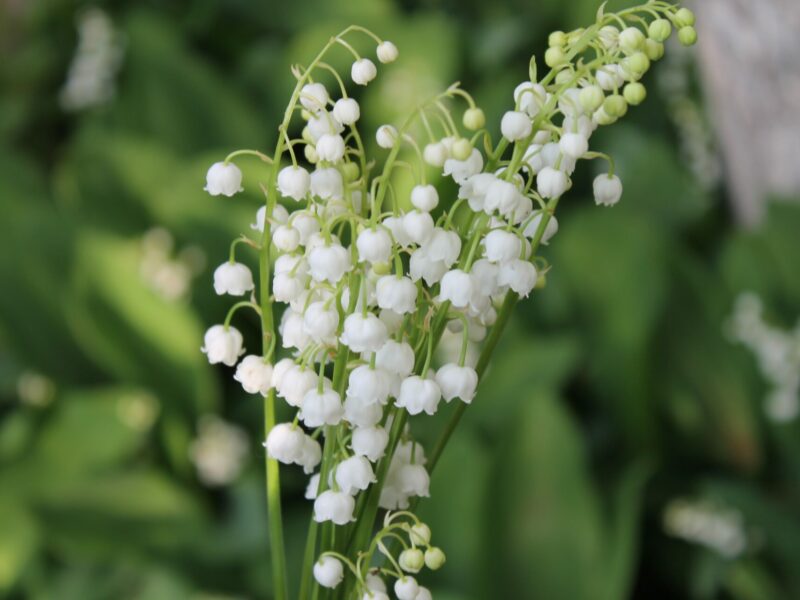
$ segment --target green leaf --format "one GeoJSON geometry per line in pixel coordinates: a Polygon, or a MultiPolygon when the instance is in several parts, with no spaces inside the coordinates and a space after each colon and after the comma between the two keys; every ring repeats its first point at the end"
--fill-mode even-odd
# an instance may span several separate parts
{"type": "Polygon", "coordinates": [[[39,529],[33,515],[12,497],[0,495],[0,593],[9,591],[19,578],[28,563],[37,551],[40,539],[39,529]]]}

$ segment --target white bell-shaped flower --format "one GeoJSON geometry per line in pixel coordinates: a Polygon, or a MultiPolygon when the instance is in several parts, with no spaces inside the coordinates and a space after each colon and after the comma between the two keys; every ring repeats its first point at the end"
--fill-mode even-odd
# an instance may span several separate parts
{"type": "Polygon", "coordinates": [[[376,288],[376,295],[377,303],[380,308],[391,310],[399,314],[408,314],[416,311],[416,304],[418,292],[417,288],[413,281],[406,277],[399,277],[395,275],[387,275],[382,277],[377,281],[376,288]]]}
{"type": "Polygon", "coordinates": [[[283,313],[279,327],[282,347],[287,348],[296,348],[300,350],[304,349],[310,342],[310,338],[304,328],[303,316],[298,312],[290,308],[283,313]]]}
{"type": "Polygon", "coordinates": [[[206,176],[206,185],[204,189],[212,196],[223,195],[230,197],[239,192],[244,191],[241,185],[242,179],[242,174],[239,168],[233,163],[217,162],[212,165],[209,169],[206,176]]]}
{"type": "MultiPolygon", "coordinates": [[[[547,245],[552,238],[558,231],[558,222],[555,216],[551,214],[540,240],[540,244],[547,245]]],[[[533,238],[536,234],[540,226],[544,213],[540,210],[530,220],[524,231],[524,235],[529,238],[533,238]]]]}
{"type": "Polygon", "coordinates": [[[377,129],[376,134],[376,141],[379,147],[386,149],[389,149],[393,147],[398,137],[398,133],[395,127],[388,124],[384,124],[377,129]]]}
{"type": "Polygon", "coordinates": [[[422,464],[406,464],[401,467],[398,476],[401,491],[411,496],[428,497],[429,493],[430,478],[428,472],[422,464]]]}
{"type": "Polygon", "coordinates": [[[622,181],[615,175],[601,174],[594,179],[593,186],[595,201],[597,205],[608,206],[613,206],[620,200],[622,193],[622,181]]]}
{"type": "Polygon", "coordinates": [[[623,71],[620,65],[614,64],[607,64],[597,69],[595,75],[598,85],[605,91],[613,91],[622,87],[625,81],[623,71]]]}
{"type": "Polygon", "coordinates": [[[316,143],[315,149],[320,160],[335,163],[343,159],[345,152],[345,146],[344,139],[339,134],[323,134],[316,143]]]}
{"type": "Polygon", "coordinates": [[[285,375],[292,367],[296,366],[295,362],[290,358],[283,358],[275,364],[272,370],[270,385],[277,390],[280,388],[285,375]]]}
{"type": "Polygon", "coordinates": [[[445,273],[441,280],[440,291],[439,297],[441,301],[449,301],[451,305],[457,308],[466,308],[469,304],[473,294],[473,282],[470,274],[459,269],[455,269],[445,273]]]}
{"type": "Polygon", "coordinates": [[[430,379],[425,379],[417,375],[413,375],[403,380],[401,386],[399,395],[396,401],[396,406],[405,408],[408,413],[412,415],[416,415],[425,412],[430,415],[435,414],[438,408],[439,401],[441,400],[441,391],[437,383],[430,379]]]}
{"type": "Polygon", "coordinates": [[[412,188],[410,200],[413,206],[421,212],[430,212],[438,205],[439,199],[438,193],[435,187],[429,184],[425,185],[420,184],[415,186],[412,188]]]}
{"type": "Polygon", "coordinates": [[[419,586],[417,582],[413,577],[407,575],[396,580],[394,587],[395,594],[399,600],[415,600],[419,591],[419,586]]]}
{"type": "Polygon", "coordinates": [[[361,85],[366,85],[376,77],[377,73],[377,69],[374,63],[369,58],[362,58],[353,62],[351,69],[351,77],[354,83],[361,85]]]}
{"type": "Polygon", "coordinates": [[[341,420],[344,412],[340,396],[334,389],[324,389],[321,393],[316,387],[309,390],[304,396],[300,413],[300,417],[308,428],[314,428],[326,425],[337,425],[341,420]]]}
{"type": "Polygon", "coordinates": [[[502,215],[507,215],[513,212],[519,203],[521,194],[517,188],[513,183],[498,179],[494,179],[487,187],[483,206],[483,210],[488,214],[498,211],[502,215]]]}
{"type": "Polygon", "coordinates": [[[388,432],[384,428],[377,426],[371,426],[369,427],[356,427],[353,431],[351,442],[351,446],[355,454],[365,457],[374,463],[384,456],[386,447],[389,439],[388,432]]]}
{"type": "Polygon", "coordinates": [[[344,572],[342,562],[334,557],[329,555],[322,555],[313,566],[313,574],[316,581],[322,586],[328,588],[333,588],[337,587],[344,577],[344,572]]]}
{"type": "Polygon", "coordinates": [[[363,230],[357,237],[356,244],[360,260],[372,263],[384,263],[390,261],[392,250],[392,240],[388,231],[381,227],[376,227],[375,229],[369,228],[363,230]]]}
{"type": "Polygon", "coordinates": [[[568,175],[575,171],[576,163],[576,159],[566,155],[562,152],[559,144],[554,142],[543,145],[541,152],[542,158],[545,167],[551,167],[560,171],[568,175]]]}
{"type": "Polygon", "coordinates": [[[264,444],[269,457],[285,464],[293,464],[298,462],[302,456],[306,436],[302,429],[291,423],[281,423],[275,425],[270,431],[264,444]]]}
{"type": "Polygon", "coordinates": [[[307,277],[297,277],[293,276],[288,273],[276,273],[273,279],[273,295],[278,302],[290,303],[297,299],[303,292],[306,288],[307,277]]]}
{"type": "Polygon", "coordinates": [[[377,47],[376,54],[380,62],[385,64],[393,62],[397,59],[399,52],[395,44],[387,40],[383,40],[377,47]]]}
{"type": "Polygon", "coordinates": [[[342,246],[338,244],[332,243],[329,245],[316,247],[309,253],[308,258],[309,269],[311,277],[316,281],[326,281],[332,283],[337,283],[351,267],[350,253],[342,246]]]}
{"type": "Polygon", "coordinates": [[[474,397],[478,381],[478,377],[476,372],[473,368],[466,366],[459,366],[456,364],[450,363],[441,367],[436,374],[436,380],[441,390],[444,400],[448,402],[455,398],[459,398],[468,405],[474,397]]]}
{"type": "Polygon", "coordinates": [[[353,511],[355,507],[355,502],[353,496],[343,492],[339,492],[332,490],[327,490],[318,495],[314,503],[314,519],[318,522],[332,521],[335,525],[345,525],[353,520],[353,511]]]}
{"type": "Polygon", "coordinates": [[[446,145],[441,142],[433,142],[426,145],[423,150],[423,158],[424,162],[431,166],[438,168],[441,168],[449,157],[449,153],[446,145]]]}
{"type": "Polygon", "coordinates": [[[387,593],[384,591],[376,591],[367,591],[362,595],[361,600],[391,600],[387,593]]]}
{"type": "Polygon", "coordinates": [[[431,259],[443,262],[448,268],[454,264],[458,259],[461,249],[461,240],[458,234],[454,231],[448,231],[440,227],[436,227],[424,247],[425,251],[431,259]]]}
{"type": "Polygon", "coordinates": [[[559,141],[559,146],[562,153],[566,156],[575,159],[579,159],[588,151],[589,147],[588,141],[586,137],[579,133],[573,133],[569,132],[564,134],[559,141]]]}
{"type": "Polygon", "coordinates": [[[559,198],[567,190],[568,184],[568,178],[565,173],[548,166],[543,168],[538,174],[536,180],[537,189],[540,195],[544,198],[559,198]]]}
{"type": "Polygon", "coordinates": [[[347,396],[344,403],[344,419],[356,427],[362,428],[375,426],[381,421],[383,414],[383,408],[381,404],[358,396],[347,396]]]}
{"type": "Polygon", "coordinates": [[[301,239],[300,232],[294,227],[287,225],[280,225],[272,231],[272,239],[273,243],[278,250],[282,252],[289,253],[294,251],[299,247],[301,239]]]}
{"type": "Polygon", "coordinates": [[[451,176],[454,181],[459,184],[463,183],[467,178],[480,172],[483,167],[483,158],[481,154],[477,149],[473,149],[471,154],[467,159],[462,161],[454,158],[449,158],[444,162],[443,171],[443,175],[447,176],[451,176]]]}
{"type": "Polygon", "coordinates": [[[314,143],[323,135],[328,134],[334,135],[344,132],[344,127],[335,117],[332,113],[325,110],[320,110],[309,119],[307,123],[307,131],[308,135],[314,143]]]}
{"type": "Polygon", "coordinates": [[[412,280],[417,281],[422,278],[428,286],[432,286],[439,282],[449,268],[444,261],[434,259],[425,247],[416,249],[411,255],[409,265],[409,273],[412,280]]]}
{"type": "Polygon", "coordinates": [[[318,496],[321,478],[320,473],[316,473],[310,477],[304,493],[304,498],[308,500],[315,500],[317,496],[318,496]]]}
{"type": "Polygon", "coordinates": [[[358,102],[352,98],[341,98],[334,103],[333,113],[334,117],[341,123],[344,125],[353,125],[360,117],[360,108],[358,102]]]}
{"type": "Polygon", "coordinates": [[[403,217],[389,216],[382,221],[382,225],[391,232],[393,238],[396,243],[403,247],[409,246],[412,242],[405,230],[403,217]]]}
{"type": "Polygon", "coordinates": [[[414,367],[415,359],[413,350],[409,344],[405,342],[400,342],[389,339],[378,351],[376,357],[376,366],[386,371],[402,377],[406,377],[412,373],[414,367]]]}
{"type": "Polygon", "coordinates": [[[520,238],[516,235],[508,231],[500,230],[493,230],[487,234],[483,241],[486,259],[493,263],[503,263],[519,257],[522,249],[522,244],[520,238]]]}
{"type": "Polygon", "coordinates": [[[531,118],[536,117],[541,109],[546,103],[550,96],[541,84],[526,81],[518,85],[513,92],[514,103],[531,118]]]}
{"type": "Polygon", "coordinates": [[[204,338],[204,345],[201,349],[207,356],[210,364],[215,364],[222,363],[228,366],[233,366],[244,352],[242,335],[237,329],[231,326],[226,327],[223,325],[214,325],[206,331],[204,338]]]}
{"type": "Polygon", "coordinates": [[[318,301],[309,304],[303,316],[305,332],[313,339],[318,342],[328,341],[332,338],[335,339],[335,333],[339,323],[339,314],[332,302],[322,301],[318,301]]]}
{"type": "Polygon", "coordinates": [[[369,460],[363,456],[356,455],[348,458],[340,463],[335,468],[335,480],[341,491],[353,495],[357,494],[357,492],[365,490],[371,484],[377,481],[369,460]]]}
{"type": "Polygon", "coordinates": [[[387,375],[382,369],[376,368],[371,368],[367,365],[361,365],[352,370],[348,378],[347,396],[353,396],[362,399],[366,402],[370,402],[384,404],[387,402],[389,393],[389,385],[387,375]]]}
{"type": "Polygon", "coordinates": [[[518,111],[508,111],[503,116],[501,120],[501,134],[508,140],[513,142],[527,138],[532,133],[532,123],[531,119],[526,113],[518,111]]]}
{"type": "Polygon", "coordinates": [[[227,261],[219,266],[214,273],[214,286],[215,292],[219,295],[227,294],[236,296],[240,296],[254,289],[254,283],[252,274],[250,270],[246,265],[236,262],[227,261]]]}
{"type": "Polygon", "coordinates": [[[318,168],[313,171],[310,176],[310,188],[313,195],[325,200],[342,198],[344,186],[342,177],[338,169],[332,168],[318,168]]]}
{"type": "Polygon", "coordinates": [[[421,245],[425,244],[432,234],[434,227],[433,219],[429,213],[417,210],[413,210],[405,214],[403,218],[403,227],[408,238],[414,243],[421,245]]]}
{"type": "Polygon", "coordinates": [[[341,342],[348,346],[352,351],[358,353],[367,351],[372,352],[377,352],[386,341],[388,337],[388,332],[386,326],[378,317],[371,313],[364,315],[360,313],[355,313],[350,315],[345,319],[344,330],[340,338],[341,342]]]}
{"type": "Polygon", "coordinates": [[[312,473],[321,462],[322,454],[322,450],[320,444],[310,436],[306,435],[300,457],[296,463],[303,467],[304,473],[308,474],[312,473]]]}
{"type": "Polygon", "coordinates": [[[415,597],[415,600],[432,600],[432,596],[431,591],[421,585],[415,597]]]}
{"type": "Polygon", "coordinates": [[[497,180],[496,175],[489,173],[478,173],[468,178],[460,185],[459,192],[459,197],[467,200],[471,209],[476,212],[484,210],[487,192],[491,184],[497,180]]]}
{"type": "Polygon", "coordinates": [[[310,176],[308,172],[305,168],[298,166],[287,166],[279,171],[277,179],[278,190],[282,196],[291,198],[297,201],[303,200],[307,195],[310,188],[310,176]]]}
{"type": "MultiPolygon", "coordinates": [[[[365,579],[366,588],[372,592],[378,592],[386,594],[387,590],[386,585],[384,581],[378,574],[374,573],[368,573],[365,579]]],[[[382,600],[381,598],[377,598],[374,600],[382,600]]]]}
{"type": "Polygon", "coordinates": [[[238,365],[233,378],[241,384],[245,392],[252,394],[259,394],[266,395],[271,387],[272,381],[273,368],[271,364],[264,361],[262,357],[257,355],[249,355],[244,357],[238,365]]]}
{"type": "Polygon", "coordinates": [[[277,394],[284,399],[290,406],[300,407],[307,392],[317,386],[318,380],[318,376],[313,370],[294,364],[287,369],[279,383],[276,387],[277,394]]]}
{"type": "Polygon", "coordinates": [[[303,86],[300,93],[300,101],[302,106],[307,110],[313,112],[317,112],[325,108],[330,99],[328,92],[324,85],[320,83],[310,83],[303,86]]]}
{"type": "Polygon", "coordinates": [[[501,286],[507,286],[521,297],[527,297],[535,286],[538,276],[537,270],[531,262],[525,260],[517,259],[508,262],[500,266],[500,270],[498,276],[498,284],[501,286]]]}

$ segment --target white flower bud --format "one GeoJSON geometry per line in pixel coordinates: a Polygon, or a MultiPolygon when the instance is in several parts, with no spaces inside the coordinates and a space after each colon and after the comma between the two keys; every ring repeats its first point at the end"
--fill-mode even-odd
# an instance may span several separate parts
{"type": "Polygon", "coordinates": [[[579,159],[589,150],[588,139],[579,133],[565,133],[561,138],[559,142],[559,146],[562,153],[567,156],[574,159],[579,159]]]}
{"type": "Polygon", "coordinates": [[[298,201],[303,200],[309,191],[310,183],[310,176],[307,170],[302,167],[296,166],[289,166],[280,170],[278,174],[277,183],[278,189],[282,196],[292,198],[298,201]]]}
{"type": "Polygon", "coordinates": [[[356,427],[353,431],[351,445],[354,453],[358,455],[367,457],[370,461],[375,462],[384,456],[386,447],[388,443],[388,433],[384,428],[377,426],[371,426],[369,427],[356,427]]]}
{"type": "Polygon", "coordinates": [[[341,491],[354,496],[359,491],[365,490],[371,484],[377,481],[370,463],[364,456],[352,456],[338,464],[335,469],[335,480],[341,491]]]}
{"type": "Polygon", "coordinates": [[[257,355],[249,355],[244,357],[238,365],[233,378],[241,384],[245,392],[252,394],[259,393],[263,395],[267,394],[271,386],[273,368],[272,365],[264,361],[262,357],[257,355]]]}
{"type": "Polygon", "coordinates": [[[330,99],[328,92],[324,85],[320,83],[311,83],[303,86],[300,95],[300,100],[301,104],[305,109],[315,113],[325,108],[330,99]]]}
{"type": "Polygon", "coordinates": [[[445,273],[441,280],[439,300],[444,301],[448,301],[456,308],[465,308],[468,306],[473,293],[473,282],[470,274],[459,269],[455,269],[445,273]]]}
{"type": "Polygon", "coordinates": [[[399,52],[395,44],[389,41],[383,41],[377,46],[376,53],[380,62],[385,64],[393,62],[397,59],[399,52]]]}
{"type": "Polygon", "coordinates": [[[430,415],[435,414],[438,408],[439,401],[441,400],[441,390],[436,382],[416,375],[413,375],[403,380],[398,397],[395,404],[399,407],[405,408],[410,415],[416,415],[425,412],[430,415]]]}
{"type": "Polygon", "coordinates": [[[320,473],[316,473],[310,477],[304,493],[304,498],[308,500],[315,500],[319,492],[320,481],[321,479],[320,473]]]}
{"type": "Polygon", "coordinates": [[[454,158],[449,158],[444,162],[443,171],[443,175],[450,175],[454,181],[459,184],[463,183],[467,178],[480,172],[483,167],[483,158],[481,154],[477,149],[473,149],[469,157],[465,160],[458,160],[454,158]]]}
{"type": "Polygon", "coordinates": [[[326,490],[317,497],[314,504],[314,519],[318,522],[331,521],[337,525],[345,525],[353,520],[353,511],[355,507],[355,502],[353,497],[347,493],[330,490],[326,490]]]}
{"type": "Polygon", "coordinates": [[[214,273],[214,286],[215,292],[219,295],[228,294],[236,296],[240,296],[254,289],[254,283],[252,274],[250,270],[247,266],[237,262],[225,262],[216,269],[214,273]]]}
{"type": "Polygon", "coordinates": [[[518,206],[521,194],[514,184],[500,179],[495,178],[487,187],[483,206],[483,210],[488,214],[497,211],[503,215],[509,214],[518,206]]]}
{"type": "Polygon", "coordinates": [[[533,118],[537,116],[543,105],[547,102],[549,95],[541,84],[526,81],[518,85],[515,89],[513,95],[515,104],[530,117],[533,118]]]}
{"type": "Polygon", "coordinates": [[[281,423],[275,425],[270,431],[264,444],[269,457],[285,464],[294,464],[301,458],[306,436],[304,432],[298,427],[291,423],[281,423]]]}
{"type": "Polygon", "coordinates": [[[353,125],[360,117],[360,107],[357,101],[352,98],[341,98],[334,103],[333,114],[335,119],[344,125],[353,125]]]}
{"type": "Polygon", "coordinates": [[[313,574],[317,582],[322,586],[328,588],[333,588],[337,587],[344,577],[343,568],[341,561],[334,557],[329,555],[322,555],[314,565],[313,570],[313,574]]]}
{"type": "Polygon", "coordinates": [[[530,117],[525,113],[518,111],[508,111],[503,116],[501,122],[501,132],[503,136],[510,141],[518,141],[526,138],[531,134],[532,128],[532,123],[530,117]]]}
{"type": "Polygon", "coordinates": [[[559,198],[567,189],[569,181],[565,173],[550,167],[545,167],[538,173],[536,181],[538,193],[544,198],[559,198]]]}
{"type": "Polygon", "coordinates": [[[367,591],[362,596],[361,600],[391,600],[389,596],[387,595],[385,591],[367,591]]]}
{"type": "Polygon", "coordinates": [[[445,401],[448,402],[455,398],[459,398],[468,405],[474,397],[478,381],[478,377],[476,372],[473,368],[465,366],[461,367],[455,364],[451,363],[445,365],[438,370],[436,374],[436,381],[440,388],[445,401]]]}
{"type": "Polygon", "coordinates": [[[318,246],[312,249],[308,256],[309,271],[312,278],[317,282],[327,281],[331,283],[337,283],[351,267],[350,253],[342,246],[338,244],[332,243],[328,246],[318,246]]]}
{"type": "Polygon", "coordinates": [[[334,163],[342,160],[345,153],[345,144],[343,139],[340,135],[324,134],[318,140],[315,147],[319,159],[325,161],[334,163]]]}
{"type": "Polygon", "coordinates": [[[395,594],[399,600],[415,600],[420,588],[416,580],[410,576],[405,576],[405,577],[397,579],[394,585],[395,594]]]}
{"type": "MultiPolygon", "coordinates": [[[[387,591],[386,585],[382,578],[378,575],[373,573],[368,573],[365,580],[366,587],[369,591],[382,593],[385,595],[387,591]]],[[[383,600],[385,599],[374,596],[374,600],[383,600]]],[[[389,600],[388,595],[385,600],[389,600]]]]}
{"type": "Polygon", "coordinates": [[[398,136],[398,133],[395,127],[391,125],[386,124],[379,127],[376,132],[376,142],[381,148],[388,149],[393,147],[398,136]]]}
{"type": "Polygon", "coordinates": [[[312,194],[324,200],[331,199],[341,199],[343,195],[343,190],[344,186],[342,177],[338,170],[334,168],[318,168],[310,175],[310,188],[312,194]]]}
{"type": "MultiPolygon", "coordinates": [[[[398,563],[402,570],[411,573],[418,573],[425,564],[424,555],[420,549],[414,547],[405,549],[401,552],[398,558],[398,563]]],[[[416,599],[419,596],[415,596],[416,599]]]]}
{"type": "Polygon", "coordinates": [[[377,73],[377,69],[374,63],[369,58],[361,58],[353,63],[351,69],[351,77],[354,82],[359,85],[366,85],[376,77],[377,73]]]}
{"type": "Polygon", "coordinates": [[[239,192],[244,191],[241,185],[242,179],[242,173],[234,163],[216,162],[209,169],[206,176],[206,185],[204,189],[212,196],[223,195],[230,197],[239,192]]]}
{"type": "Polygon", "coordinates": [[[375,229],[369,228],[365,229],[358,235],[356,243],[360,260],[371,263],[384,263],[390,261],[392,250],[392,240],[389,232],[381,227],[376,227],[375,229]]]}
{"type": "Polygon", "coordinates": [[[644,33],[636,27],[629,27],[620,32],[618,40],[619,46],[627,53],[632,53],[642,48],[646,39],[644,33]]]}
{"type": "Polygon", "coordinates": [[[406,377],[412,373],[414,365],[415,358],[413,350],[409,344],[405,342],[398,342],[394,340],[387,340],[385,344],[378,350],[376,357],[376,366],[384,370],[402,377],[406,377]]]}
{"type": "Polygon", "coordinates": [[[215,364],[222,363],[228,366],[233,366],[237,361],[239,356],[244,353],[242,335],[237,329],[231,326],[226,328],[224,325],[214,325],[206,331],[204,338],[204,345],[201,349],[207,356],[210,364],[215,364]]]}
{"type": "Polygon", "coordinates": [[[340,134],[344,131],[344,127],[331,113],[326,110],[321,110],[308,120],[306,130],[308,135],[303,137],[309,137],[314,144],[323,134],[332,134],[330,135],[340,134]]]}
{"type": "Polygon", "coordinates": [[[316,387],[309,390],[303,398],[300,416],[306,426],[310,428],[314,428],[326,425],[336,425],[341,421],[343,414],[343,409],[340,396],[335,390],[329,389],[325,389],[320,393],[316,387]]]}
{"type": "Polygon", "coordinates": [[[419,245],[425,244],[431,236],[434,228],[434,223],[430,213],[413,210],[405,214],[403,218],[403,228],[407,237],[410,241],[419,245]]]}
{"type": "Polygon", "coordinates": [[[302,294],[306,287],[307,278],[303,277],[294,277],[287,273],[276,273],[273,279],[273,295],[277,301],[287,303],[295,301],[302,294]]]}
{"type": "Polygon", "coordinates": [[[293,360],[289,358],[285,358],[280,360],[274,365],[270,382],[270,385],[276,389],[279,389],[285,375],[292,367],[296,366],[293,360]]]}
{"type": "Polygon", "coordinates": [[[276,248],[282,252],[292,252],[299,247],[301,238],[299,231],[293,227],[286,225],[280,225],[273,230],[272,237],[272,241],[276,248]]]}
{"type": "Polygon", "coordinates": [[[305,437],[301,455],[297,463],[303,467],[305,475],[313,472],[320,463],[322,456],[322,450],[320,444],[310,436],[306,435],[305,437]]]}
{"type": "Polygon", "coordinates": [[[622,181],[615,175],[601,174],[594,179],[593,186],[595,201],[597,205],[612,206],[620,200],[622,193],[622,181]]]}
{"type": "Polygon", "coordinates": [[[429,547],[425,553],[424,560],[427,567],[432,570],[437,570],[441,568],[446,561],[446,557],[443,551],[437,547],[429,547]]]}
{"type": "Polygon", "coordinates": [[[417,209],[422,212],[429,212],[437,206],[439,201],[438,193],[436,189],[433,185],[427,184],[429,185],[416,185],[411,192],[411,204],[417,209]]]}
{"type": "Polygon", "coordinates": [[[294,364],[287,369],[278,385],[276,387],[277,394],[286,400],[289,405],[299,407],[302,403],[305,396],[308,391],[316,387],[318,382],[318,376],[313,370],[304,368],[298,365],[294,364]]]}
{"type": "Polygon", "coordinates": [[[398,277],[395,275],[386,275],[379,279],[376,286],[376,297],[378,306],[384,309],[388,309],[400,314],[408,314],[416,311],[416,304],[418,292],[417,288],[413,281],[406,277],[398,277]]]}
{"type": "Polygon", "coordinates": [[[438,142],[433,142],[426,145],[423,150],[423,158],[425,162],[431,166],[438,168],[441,168],[449,157],[449,153],[445,144],[438,142]]]}
{"type": "Polygon", "coordinates": [[[373,369],[366,365],[360,365],[351,371],[348,381],[347,395],[360,398],[368,402],[384,404],[387,402],[389,393],[388,375],[378,368],[373,369]]]}
{"type": "Polygon", "coordinates": [[[388,338],[387,328],[381,320],[373,314],[369,313],[365,316],[360,313],[354,313],[347,317],[344,324],[344,330],[340,338],[341,342],[348,346],[352,351],[358,353],[367,351],[376,352],[381,348],[388,338]]]}
{"type": "Polygon", "coordinates": [[[363,428],[372,427],[376,425],[381,421],[383,414],[383,408],[381,404],[358,396],[347,396],[344,405],[344,419],[356,427],[363,428]]]}
{"type": "Polygon", "coordinates": [[[624,82],[624,78],[622,68],[616,64],[610,64],[599,68],[596,72],[595,75],[598,85],[605,91],[613,91],[621,87],[624,82]]]}
{"type": "Polygon", "coordinates": [[[302,315],[290,308],[283,313],[279,329],[281,339],[282,347],[287,348],[296,348],[300,350],[304,349],[309,343],[310,339],[304,330],[303,319],[302,315]]]}
{"type": "Polygon", "coordinates": [[[339,322],[339,315],[333,302],[318,301],[310,303],[304,313],[303,322],[305,333],[316,341],[321,342],[334,338],[339,322]]]}
{"type": "Polygon", "coordinates": [[[420,522],[410,527],[409,533],[409,537],[413,544],[420,546],[427,546],[430,542],[432,534],[428,525],[420,522]]]}
{"type": "Polygon", "coordinates": [[[428,472],[422,464],[406,464],[401,467],[398,474],[400,489],[403,493],[413,496],[429,497],[429,490],[430,478],[428,472]]]}
{"type": "Polygon", "coordinates": [[[432,600],[432,596],[431,592],[426,587],[420,586],[416,596],[415,595],[415,600],[432,600]]]}
{"type": "Polygon", "coordinates": [[[501,265],[498,275],[498,284],[501,286],[507,286],[521,297],[527,297],[535,286],[538,276],[537,270],[533,264],[525,260],[517,259],[501,265]]]}
{"type": "MultiPolygon", "coordinates": [[[[555,216],[551,215],[540,240],[540,244],[547,245],[552,238],[558,231],[558,222],[555,216]]],[[[544,213],[540,210],[532,218],[529,222],[524,231],[525,236],[532,239],[536,235],[542,220],[544,213]]]]}

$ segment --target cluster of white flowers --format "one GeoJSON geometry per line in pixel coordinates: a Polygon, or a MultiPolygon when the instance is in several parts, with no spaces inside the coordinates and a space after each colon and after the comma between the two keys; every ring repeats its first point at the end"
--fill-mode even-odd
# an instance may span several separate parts
{"type": "Polygon", "coordinates": [[[198,434],[190,446],[190,457],[197,470],[198,476],[203,483],[210,486],[216,486],[227,485],[236,479],[241,471],[247,454],[248,447],[246,434],[238,427],[212,415],[207,415],[200,420],[198,434]]]}
{"type": "Polygon", "coordinates": [[[795,419],[800,411],[800,321],[792,331],[785,331],[772,326],[765,322],[763,316],[763,304],[760,298],[752,293],[743,293],[737,298],[729,325],[730,332],[734,339],[749,348],[755,355],[761,372],[772,388],[766,397],[766,413],[775,422],[786,422],[795,419]]]}
{"type": "MultiPolygon", "coordinates": [[[[483,113],[466,92],[454,86],[419,107],[404,126],[381,125],[374,134],[377,146],[388,151],[381,175],[372,177],[358,128],[361,110],[337,75],[341,97],[335,98],[322,82],[313,80],[314,68],[332,45],[341,44],[356,56],[350,74],[354,83],[365,86],[377,76],[376,65],[343,40],[344,33],[334,37],[308,69],[295,68],[297,83],[273,160],[253,151],[239,151],[208,169],[206,191],[229,196],[242,189],[242,174],[230,159],[246,152],[273,164],[266,206],[259,209],[253,228],[262,234],[260,242],[236,239],[229,260],[213,273],[216,293],[253,297],[235,304],[224,323],[208,329],[203,349],[211,363],[237,365],[236,378],[247,392],[279,397],[296,410],[294,421],[275,425],[264,442],[269,459],[302,466],[310,478],[305,496],[314,501],[314,521],[344,526],[369,514],[370,507],[394,510],[410,508],[416,498],[428,496],[430,480],[424,448],[412,439],[407,417],[436,414],[443,402],[472,403],[481,374],[467,362],[467,351],[481,344],[499,321],[499,313],[543,284],[544,261],[536,255],[540,244],[547,244],[559,230],[553,213],[580,159],[605,158],[612,169],[594,179],[595,203],[608,207],[618,203],[623,189],[609,156],[588,149],[595,128],[614,122],[646,94],[639,80],[661,53],[672,26],[666,18],[655,21],[646,34],[634,26],[618,30],[618,19],[601,17],[592,29],[552,35],[546,58],[551,74],[537,82],[534,71],[513,93],[514,107],[501,118],[502,139],[495,152],[484,154],[474,146],[479,136],[489,137],[483,113]],[[248,305],[262,314],[264,356],[244,355],[242,334],[229,324],[235,309],[248,305]],[[401,161],[418,176],[406,202],[398,196],[391,180],[401,151],[417,164],[401,161]],[[445,330],[462,336],[458,360],[433,365],[434,352],[445,330]],[[260,290],[248,266],[235,260],[235,244],[243,241],[261,250],[260,290]],[[427,181],[432,169],[457,183],[458,195],[440,202],[438,189],[427,181]],[[466,99],[462,123],[475,137],[464,137],[456,126],[447,101],[466,99]],[[292,116],[299,113],[304,123],[301,136],[291,140],[288,130],[292,116]],[[424,123],[425,144],[417,142],[412,126],[418,120],[424,123]],[[585,63],[571,58],[591,48],[597,58],[585,63]],[[274,332],[273,305],[285,305],[274,332]],[[508,145],[514,146],[511,158],[502,157],[508,145]],[[288,355],[272,365],[278,350],[288,355]],[[306,163],[297,161],[299,146],[306,163]]],[[[314,571],[319,584],[333,587],[344,578],[342,564],[324,547],[314,571]]],[[[399,565],[395,593],[400,599],[421,600],[430,596],[399,565]]],[[[394,61],[399,53],[392,43],[378,40],[377,57],[383,63],[394,61]]],[[[367,599],[386,593],[366,586],[362,568],[353,570],[367,599]]],[[[413,566],[420,556],[413,552],[400,561],[413,566]]],[[[371,526],[360,526],[352,536],[371,531],[371,526]]],[[[677,13],[667,12],[677,26],[677,13]]]]}
{"type": "Polygon", "coordinates": [[[693,501],[681,499],[674,499],[666,506],[663,516],[663,525],[667,534],[704,546],[715,551],[726,558],[733,559],[739,556],[747,549],[748,540],[743,517],[740,512],[706,501],[693,501]]]}

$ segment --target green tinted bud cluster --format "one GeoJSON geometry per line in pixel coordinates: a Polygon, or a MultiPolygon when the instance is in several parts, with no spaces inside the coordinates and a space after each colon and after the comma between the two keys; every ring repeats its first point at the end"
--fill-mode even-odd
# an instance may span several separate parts
{"type": "Polygon", "coordinates": [[[644,52],[637,52],[622,60],[622,68],[635,79],[641,78],[650,68],[650,60],[644,52]]]}

